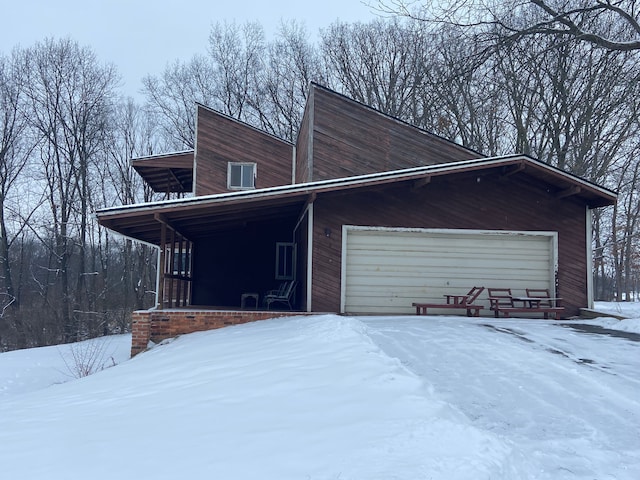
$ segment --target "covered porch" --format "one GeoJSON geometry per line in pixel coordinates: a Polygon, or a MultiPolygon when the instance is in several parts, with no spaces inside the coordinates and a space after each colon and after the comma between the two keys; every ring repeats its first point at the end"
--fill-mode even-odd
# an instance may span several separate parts
{"type": "Polygon", "coordinates": [[[175,200],[107,209],[97,213],[101,224],[128,237],[154,245],[159,249],[159,262],[155,311],[189,308],[207,311],[268,311],[271,317],[274,311],[306,311],[306,296],[303,292],[306,275],[308,209],[310,202],[309,194],[261,196],[257,198],[253,192],[241,192],[227,195],[175,200]],[[289,302],[272,302],[269,306],[264,303],[266,293],[279,288],[283,282],[297,282],[289,302]]]}

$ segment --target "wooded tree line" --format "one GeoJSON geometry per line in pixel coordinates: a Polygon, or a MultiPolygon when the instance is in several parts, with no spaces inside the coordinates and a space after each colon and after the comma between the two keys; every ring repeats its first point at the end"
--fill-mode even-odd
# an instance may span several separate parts
{"type": "MultiPolygon", "coordinates": [[[[212,27],[207,53],[173,62],[160,75],[143,78],[143,102],[122,96],[115,67],[100,62],[91,49],[68,39],[46,39],[28,48],[18,47],[0,56],[0,349],[58,343],[127,329],[130,311],[154,304],[156,259],[153,248],[114,236],[97,225],[91,213],[99,208],[155,199],[128,165],[131,158],[194,147],[195,102],[199,102],[288,140],[295,141],[310,80],[318,82],[384,112],[488,155],[525,153],[620,192],[618,206],[595,212],[593,222],[597,299],[630,298],[638,289],[640,266],[638,243],[640,152],[640,66],[638,49],[613,49],[575,37],[537,32],[508,37],[499,32],[503,26],[445,21],[423,9],[408,16],[396,8],[394,16],[365,23],[334,23],[312,40],[302,24],[286,22],[272,39],[267,39],[261,24],[220,23],[212,27]]],[[[622,35],[627,27],[616,17],[584,17],[583,22],[598,22],[598,32],[611,32],[609,39],[622,35]]],[[[543,17],[534,1],[513,10],[523,26],[543,17]]]]}

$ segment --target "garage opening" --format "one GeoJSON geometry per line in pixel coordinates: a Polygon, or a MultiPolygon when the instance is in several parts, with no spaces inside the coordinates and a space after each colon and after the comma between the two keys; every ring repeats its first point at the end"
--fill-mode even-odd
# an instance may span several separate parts
{"type": "MultiPolygon", "coordinates": [[[[352,226],[343,226],[341,313],[351,314],[415,314],[412,302],[442,303],[444,294],[464,294],[473,286],[512,288],[514,295],[524,294],[526,288],[545,288],[555,293],[557,262],[557,232],[547,232],[413,229],[352,226]]],[[[477,302],[488,308],[489,304],[484,291],[477,302]]],[[[434,313],[452,313],[443,311],[434,313]]]]}

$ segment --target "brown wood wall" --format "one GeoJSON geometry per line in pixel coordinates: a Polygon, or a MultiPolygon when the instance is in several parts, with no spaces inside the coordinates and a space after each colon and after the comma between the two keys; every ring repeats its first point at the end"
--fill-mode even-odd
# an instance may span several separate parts
{"type": "Polygon", "coordinates": [[[392,118],[336,93],[314,85],[313,94],[313,155],[312,164],[314,181],[351,176],[482,157],[479,153],[475,152],[392,118]]]}
{"type": "Polygon", "coordinates": [[[292,175],[293,145],[261,131],[202,106],[198,106],[197,145],[196,153],[195,192],[196,196],[227,192],[227,174],[228,162],[253,162],[257,164],[256,189],[290,184],[292,175]]]}
{"type": "Polygon", "coordinates": [[[477,153],[383,114],[341,95],[313,84],[312,86],[296,145],[296,159],[293,158],[293,145],[236,120],[202,106],[198,106],[198,120],[195,179],[195,192],[197,196],[227,192],[227,162],[257,162],[257,188],[291,184],[293,160],[296,166],[295,183],[323,180],[482,157],[477,153]]]}
{"type": "Polygon", "coordinates": [[[318,197],[314,205],[313,280],[312,306],[314,311],[340,311],[340,295],[342,228],[343,224],[369,226],[540,231],[558,231],[558,294],[565,299],[566,315],[576,315],[579,308],[587,305],[587,280],[586,249],[586,206],[573,198],[555,199],[547,193],[542,185],[536,185],[530,178],[523,175],[514,175],[508,180],[499,180],[497,176],[479,177],[462,174],[436,178],[428,185],[414,190],[408,182],[394,186],[349,194],[328,194],[318,197]],[[329,238],[325,234],[325,228],[332,230],[329,238]]]}
{"type": "Polygon", "coordinates": [[[310,165],[312,161],[312,129],[311,124],[313,120],[313,107],[314,103],[313,88],[309,93],[309,95],[302,122],[298,134],[296,145],[296,158],[295,162],[296,166],[295,179],[295,183],[305,183],[312,181],[311,174],[310,165]]]}

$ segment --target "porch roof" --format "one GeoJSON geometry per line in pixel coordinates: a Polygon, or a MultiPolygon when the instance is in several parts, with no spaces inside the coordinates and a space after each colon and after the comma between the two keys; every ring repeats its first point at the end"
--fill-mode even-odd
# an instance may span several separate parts
{"type": "Polygon", "coordinates": [[[412,186],[426,183],[433,177],[470,172],[495,174],[507,178],[513,175],[527,175],[549,186],[549,192],[559,197],[576,196],[591,208],[615,204],[617,193],[527,156],[513,155],[503,157],[483,158],[337,179],[221,194],[116,207],[99,210],[96,214],[99,222],[104,226],[125,236],[156,245],[160,244],[161,225],[165,224],[191,240],[219,231],[239,228],[250,222],[290,217],[297,218],[302,214],[307,203],[311,203],[317,195],[333,192],[372,187],[399,182],[409,182],[412,186]]]}
{"type": "Polygon", "coordinates": [[[136,171],[155,192],[162,193],[185,193],[193,191],[193,178],[194,150],[138,158],[131,160],[131,165],[136,171]]]}

